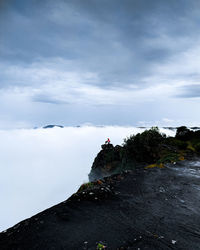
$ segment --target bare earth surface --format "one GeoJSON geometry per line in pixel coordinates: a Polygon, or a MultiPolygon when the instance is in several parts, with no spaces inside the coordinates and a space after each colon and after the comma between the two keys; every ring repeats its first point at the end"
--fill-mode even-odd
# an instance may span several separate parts
{"type": "Polygon", "coordinates": [[[195,161],[185,161],[177,164],[171,165],[163,169],[154,168],[145,170],[141,168],[134,171],[105,178],[103,182],[96,186],[88,190],[84,190],[72,196],[68,200],[42,212],[20,223],[0,234],[0,249],[19,249],[29,250],[36,249],[46,250],[51,249],[78,249],[97,249],[97,244],[101,242],[109,249],[136,249],[140,250],[145,249],[175,249],[196,250],[200,249],[200,163],[197,158],[195,161]]]}

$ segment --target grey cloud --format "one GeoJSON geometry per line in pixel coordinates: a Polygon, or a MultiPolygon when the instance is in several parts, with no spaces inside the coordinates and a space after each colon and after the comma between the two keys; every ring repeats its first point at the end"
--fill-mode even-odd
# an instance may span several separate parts
{"type": "Polygon", "coordinates": [[[183,98],[199,98],[200,96],[200,83],[199,85],[195,84],[191,84],[189,85],[183,86],[178,89],[179,93],[179,94],[176,95],[176,97],[183,98]]]}
{"type": "Polygon", "coordinates": [[[54,104],[60,104],[58,105],[63,104],[69,104],[67,101],[65,102],[52,97],[48,95],[44,95],[40,94],[41,95],[34,95],[36,96],[32,97],[32,101],[35,102],[43,103],[54,104]]]}
{"type": "Polygon", "coordinates": [[[10,9],[7,10],[6,18],[1,18],[0,26],[1,28],[0,35],[1,39],[0,53],[3,59],[11,63],[24,62],[29,64],[40,58],[50,59],[56,57],[60,57],[66,59],[71,60],[71,67],[77,71],[90,71],[99,73],[101,80],[97,84],[105,85],[105,81],[107,85],[124,84],[130,84],[133,80],[141,84],[144,77],[155,73],[154,64],[160,64],[167,60],[173,55],[187,49],[191,44],[197,35],[194,31],[198,23],[198,13],[194,14],[194,10],[200,5],[195,1],[188,2],[183,0],[178,3],[172,0],[166,1],[143,1],[145,0],[107,1],[87,0],[83,2],[79,0],[72,1],[44,1],[42,4],[37,1],[26,1],[22,0],[10,5],[10,9]],[[162,34],[174,41],[179,38],[190,37],[189,41],[180,40],[172,46],[162,38],[162,34]],[[157,43],[156,39],[161,39],[157,43]]]}

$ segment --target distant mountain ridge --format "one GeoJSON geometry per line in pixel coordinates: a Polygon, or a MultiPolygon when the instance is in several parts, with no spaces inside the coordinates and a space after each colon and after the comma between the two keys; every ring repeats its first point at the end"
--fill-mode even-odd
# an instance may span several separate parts
{"type": "MultiPolygon", "coordinates": [[[[78,128],[86,126],[96,127],[100,128],[112,126],[113,125],[75,125],[71,127],[76,127],[78,128]]],[[[50,128],[58,127],[62,128],[67,127],[67,126],[55,124],[49,124],[42,127],[43,128],[45,129],[50,128]]],[[[175,130],[179,127],[173,126],[175,127],[167,126],[160,126],[159,128],[167,129],[171,130],[175,130]]],[[[148,129],[151,127],[137,126],[129,126],[131,127],[144,129],[148,129]]],[[[192,126],[194,127],[188,127],[189,129],[196,130],[200,130],[200,127],[196,126],[192,126]]],[[[36,126],[35,128],[37,128],[36,126]]]]}
{"type": "Polygon", "coordinates": [[[56,125],[52,124],[54,125],[51,124],[49,125],[47,125],[43,127],[43,129],[47,129],[56,127],[60,128],[64,128],[64,126],[60,125],[56,125]]]}

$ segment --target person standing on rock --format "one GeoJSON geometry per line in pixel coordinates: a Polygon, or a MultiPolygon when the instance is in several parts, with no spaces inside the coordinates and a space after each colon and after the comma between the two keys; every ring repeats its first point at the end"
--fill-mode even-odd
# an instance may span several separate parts
{"type": "Polygon", "coordinates": [[[105,144],[110,144],[110,139],[108,138],[105,142],[105,144]]]}

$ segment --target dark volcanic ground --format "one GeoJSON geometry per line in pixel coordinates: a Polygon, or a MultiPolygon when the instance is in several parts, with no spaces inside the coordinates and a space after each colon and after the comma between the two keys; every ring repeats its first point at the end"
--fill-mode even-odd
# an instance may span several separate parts
{"type": "Polygon", "coordinates": [[[37,249],[45,250],[52,249],[77,249],[97,249],[97,245],[100,241],[110,249],[136,249],[140,250],[145,249],[180,249],[195,250],[200,249],[200,162],[196,161],[187,161],[174,165],[170,165],[166,168],[162,169],[155,168],[145,170],[141,168],[133,172],[107,177],[103,183],[99,183],[98,186],[88,190],[81,191],[66,201],[55,206],[33,217],[22,222],[0,234],[0,249],[22,249],[26,250],[37,249]]]}

